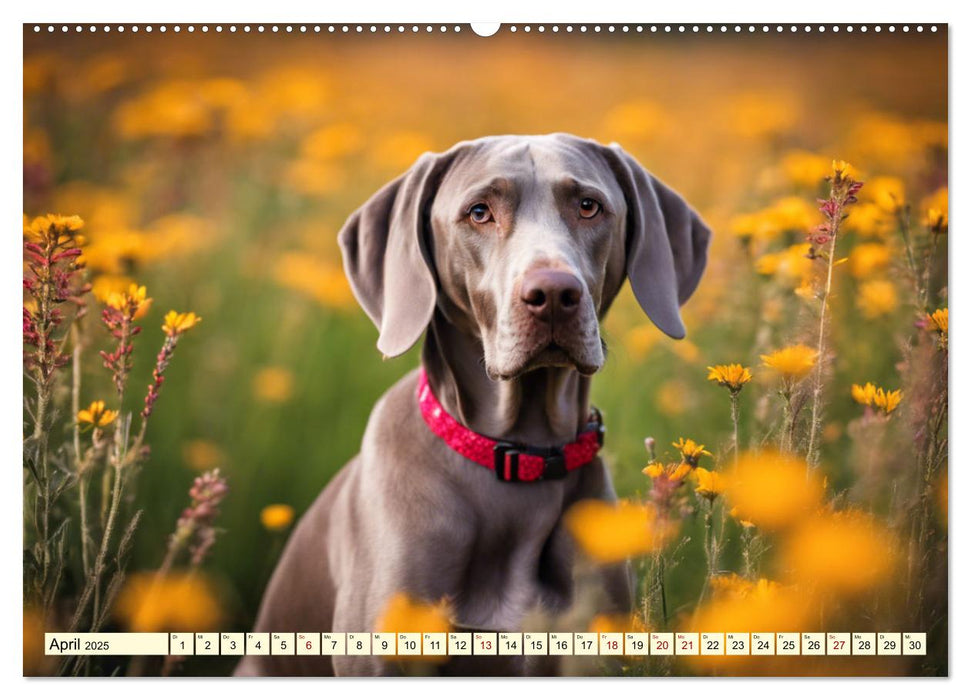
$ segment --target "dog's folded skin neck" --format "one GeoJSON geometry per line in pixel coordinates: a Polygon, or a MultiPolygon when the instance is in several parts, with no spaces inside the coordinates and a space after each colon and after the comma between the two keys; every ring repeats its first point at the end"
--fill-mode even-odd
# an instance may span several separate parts
{"type": "Polygon", "coordinates": [[[436,310],[426,336],[422,352],[422,358],[431,388],[445,409],[463,425],[478,433],[493,438],[537,447],[560,446],[574,440],[589,418],[589,394],[591,378],[583,375],[574,368],[560,367],[540,367],[509,380],[496,381],[488,377],[482,360],[483,348],[479,339],[461,330],[447,320],[440,310],[436,310]]]}

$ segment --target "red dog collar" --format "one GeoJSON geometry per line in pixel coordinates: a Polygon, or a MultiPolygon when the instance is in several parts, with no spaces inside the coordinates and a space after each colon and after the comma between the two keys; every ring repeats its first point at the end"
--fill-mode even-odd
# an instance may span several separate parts
{"type": "Polygon", "coordinates": [[[453,450],[468,459],[495,472],[499,481],[514,482],[524,482],[562,478],[569,472],[590,463],[603,445],[604,429],[600,412],[594,407],[590,421],[584,431],[579,434],[576,440],[561,447],[540,448],[496,440],[479,434],[463,426],[447,413],[434,394],[428,382],[426,371],[422,366],[419,376],[417,395],[422,415],[429,428],[453,450]]]}

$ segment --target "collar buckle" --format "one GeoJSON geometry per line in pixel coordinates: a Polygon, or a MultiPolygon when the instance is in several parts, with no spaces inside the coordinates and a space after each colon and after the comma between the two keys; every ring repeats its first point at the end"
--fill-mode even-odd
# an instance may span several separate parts
{"type": "Polygon", "coordinates": [[[606,429],[601,412],[597,407],[591,406],[591,412],[590,419],[585,428],[584,432],[594,432],[598,443],[599,447],[603,447],[604,443],[606,429]]]}
{"type": "Polygon", "coordinates": [[[505,482],[521,482],[519,471],[519,459],[521,455],[540,457],[543,459],[543,473],[537,480],[555,480],[564,478],[567,474],[565,455],[562,448],[556,447],[541,448],[531,447],[504,441],[498,441],[493,448],[494,460],[494,471],[498,480],[505,482]]]}

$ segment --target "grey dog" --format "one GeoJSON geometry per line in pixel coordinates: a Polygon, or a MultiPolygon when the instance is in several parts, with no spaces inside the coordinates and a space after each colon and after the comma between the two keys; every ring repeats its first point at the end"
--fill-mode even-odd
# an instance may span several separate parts
{"type": "MultiPolygon", "coordinates": [[[[565,134],[498,136],[462,142],[443,153],[422,155],[407,172],[381,189],[348,219],[339,236],[346,271],[356,297],[379,330],[377,347],[386,358],[404,354],[425,332],[422,359],[430,387],[446,411],[462,425],[482,435],[539,448],[563,445],[575,439],[588,420],[591,377],[605,364],[605,346],[598,326],[627,278],[640,307],[660,330],[676,339],[686,335],[679,308],[695,290],[706,264],[710,230],[680,196],[655,178],[622,149],[565,134]]],[[[456,627],[476,630],[517,631],[530,611],[560,612],[574,599],[574,546],[562,523],[565,510],[578,499],[615,499],[609,473],[599,458],[556,479],[510,484],[455,451],[425,425],[416,400],[417,370],[398,381],[373,407],[358,454],[333,478],[296,526],[264,595],[255,628],[267,632],[368,632],[392,595],[401,591],[421,601],[449,600],[456,627]]],[[[239,675],[379,675],[396,673],[396,663],[383,656],[296,656],[247,656],[236,670],[239,675]]],[[[445,674],[556,674],[554,657],[455,657],[437,670],[445,674]]],[[[629,567],[615,564],[601,571],[606,612],[630,610],[633,602],[629,567]]]]}

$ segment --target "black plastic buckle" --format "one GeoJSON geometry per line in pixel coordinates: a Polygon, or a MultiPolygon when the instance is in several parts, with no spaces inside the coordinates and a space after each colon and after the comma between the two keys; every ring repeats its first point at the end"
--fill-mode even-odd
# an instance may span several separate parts
{"type": "Polygon", "coordinates": [[[602,414],[598,408],[591,406],[591,418],[583,432],[588,432],[595,431],[599,447],[603,447],[605,439],[605,433],[606,429],[603,420],[602,414]]]}
{"type": "Polygon", "coordinates": [[[561,448],[556,447],[542,448],[529,447],[513,443],[499,441],[494,448],[494,470],[499,481],[508,482],[518,482],[522,481],[519,476],[519,455],[537,456],[543,458],[543,472],[538,480],[550,480],[561,479],[567,475],[565,456],[561,448]]]}

